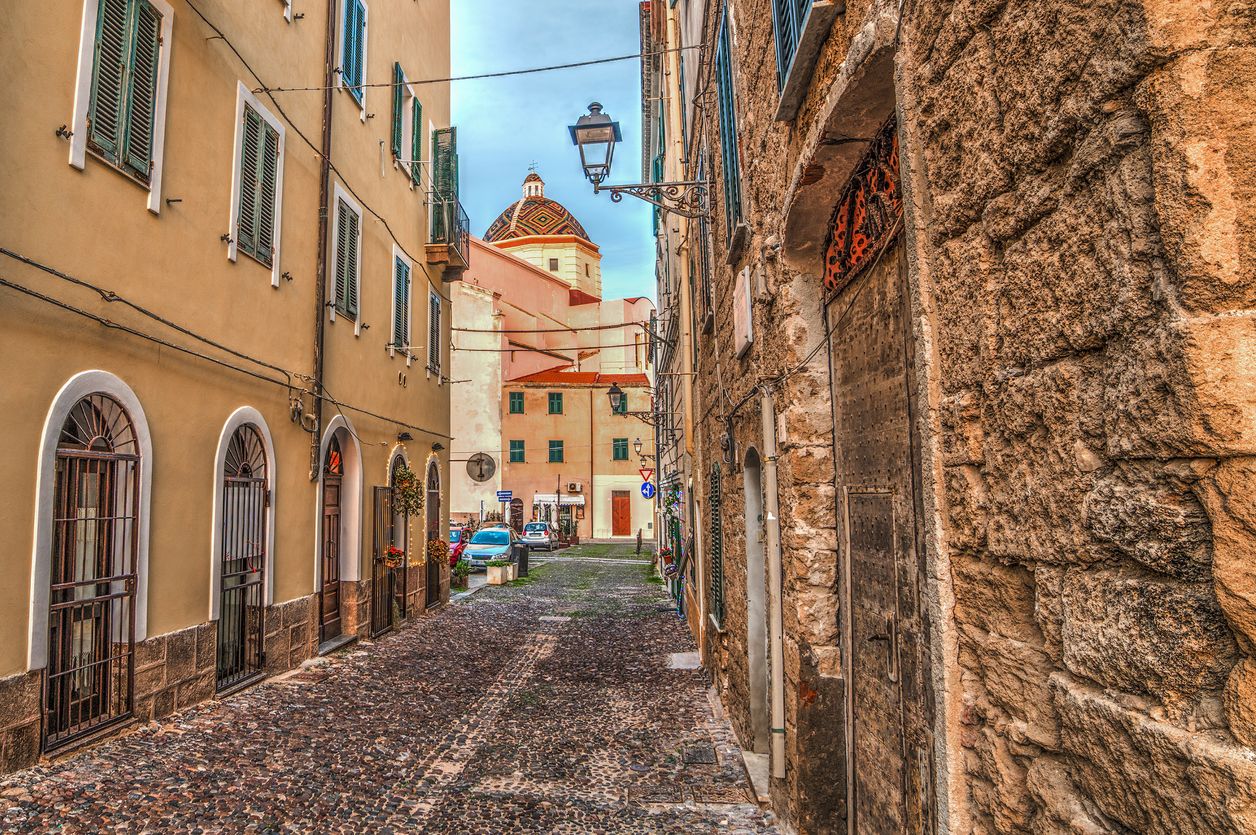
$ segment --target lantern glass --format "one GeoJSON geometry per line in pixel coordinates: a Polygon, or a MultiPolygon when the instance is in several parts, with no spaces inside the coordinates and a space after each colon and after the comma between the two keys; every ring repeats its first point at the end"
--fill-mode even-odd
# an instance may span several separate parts
{"type": "Polygon", "coordinates": [[[581,164],[587,178],[597,186],[609,176],[612,164],[615,144],[622,139],[619,124],[603,113],[600,103],[594,102],[589,105],[589,113],[577,120],[577,124],[569,127],[572,140],[579,150],[581,158],[581,164]]]}
{"type": "Polygon", "coordinates": [[[608,393],[611,407],[613,413],[619,412],[623,401],[624,393],[618,386],[617,383],[613,383],[608,393]]]}
{"type": "Polygon", "coordinates": [[[643,443],[642,445],[642,439],[638,438],[634,440],[634,451],[637,456],[641,456],[643,443]]]}

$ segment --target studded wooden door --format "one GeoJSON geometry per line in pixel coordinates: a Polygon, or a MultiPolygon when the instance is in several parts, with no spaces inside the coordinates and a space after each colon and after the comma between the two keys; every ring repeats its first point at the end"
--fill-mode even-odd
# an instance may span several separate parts
{"type": "Polygon", "coordinates": [[[874,263],[837,292],[827,309],[831,338],[835,433],[838,461],[837,487],[843,524],[843,611],[848,682],[849,831],[867,835],[931,832],[929,708],[925,690],[926,639],[921,610],[922,562],[917,533],[918,466],[912,439],[911,342],[905,291],[905,267],[901,243],[892,242],[874,263]]]}

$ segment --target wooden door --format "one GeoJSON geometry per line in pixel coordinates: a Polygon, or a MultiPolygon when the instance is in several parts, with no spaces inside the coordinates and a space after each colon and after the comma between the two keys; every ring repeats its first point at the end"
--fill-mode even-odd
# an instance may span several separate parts
{"type": "Polygon", "coordinates": [[[612,507],[612,536],[631,536],[631,495],[629,491],[617,491],[612,491],[611,501],[612,507]]]}
{"type": "Polygon", "coordinates": [[[891,241],[881,259],[845,286],[828,305],[833,374],[835,436],[838,460],[837,488],[842,510],[844,566],[843,603],[847,641],[848,690],[851,831],[869,835],[928,831],[930,751],[928,704],[925,698],[926,652],[920,600],[923,568],[917,534],[917,464],[911,432],[911,340],[906,301],[905,263],[901,244],[891,241]]]}
{"type": "Polygon", "coordinates": [[[320,623],[321,641],[326,641],[341,634],[340,576],[340,526],[342,481],[340,476],[325,474],[323,485],[323,511],[322,580],[320,592],[321,606],[321,619],[320,623]]]}

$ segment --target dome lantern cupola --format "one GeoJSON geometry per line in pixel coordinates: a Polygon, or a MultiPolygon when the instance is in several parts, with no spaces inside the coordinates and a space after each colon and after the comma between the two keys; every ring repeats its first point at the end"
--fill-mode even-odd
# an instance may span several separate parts
{"type": "Polygon", "coordinates": [[[484,236],[484,240],[490,243],[498,243],[514,239],[530,237],[573,236],[591,243],[584,227],[563,204],[544,196],[544,180],[533,171],[524,179],[522,198],[506,208],[489,227],[484,236]]]}

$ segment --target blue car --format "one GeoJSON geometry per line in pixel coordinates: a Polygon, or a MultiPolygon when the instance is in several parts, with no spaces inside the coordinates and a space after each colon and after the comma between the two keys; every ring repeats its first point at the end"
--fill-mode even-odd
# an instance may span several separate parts
{"type": "Polygon", "coordinates": [[[527,548],[512,529],[505,527],[493,527],[479,530],[472,536],[462,554],[461,559],[466,560],[475,568],[486,568],[487,562],[495,560],[507,560],[511,562],[518,562],[521,550],[527,548]]]}

